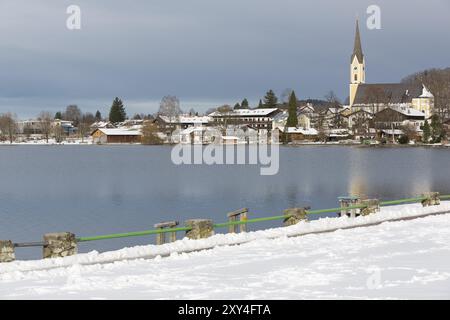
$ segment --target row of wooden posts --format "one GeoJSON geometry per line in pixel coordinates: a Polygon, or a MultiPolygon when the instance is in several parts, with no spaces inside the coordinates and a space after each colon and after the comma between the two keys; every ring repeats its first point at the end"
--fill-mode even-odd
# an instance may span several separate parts
{"type": "MultiPolygon", "coordinates": [[[[60,233],[49,233],[44,235],[42,243],[35,245],[43,247],[43,258],[54,258],[70,256],[77,254],[77,239],[74,233],[67,232],[60,233]]],[[[341,211],[337,214],[340,216],[347,216],[352,218],[362,215],[367,215],[375,213],[380,210],[380,201],[377,199],[368,199],[364,200],[357,197],[339,197],[341,211]],[[362,208],[353,208],[356,206],[362,206],[362,208]]],[[[185,222],[187,229],[185,236],[190,239],[200,239],[207,238],[214,235],[214,225],[212,220],[208,219],[192,219],[185,222]]],[[[307,208],[293,208],[284,210],[284,214],[286,217],[283,222],[284,226],[289,226],[307,220],[307,208]]],[[[0,240],[0,263],[5,262],[10,262],[15,260],[15,248],[22,245],[15,244],[10,240],[0,240]]],[[[176,231],[156,233],[156,244],[159,245],[176,241],[176,231]]],[[[244,208],[227,214],[228,222],[246,221],[248,217],[248,209],[244,208]]],[[[422,202],[423,206],[436,205],[440,205],[440,200],[439,193],[436,192],[426,193],[426,197],[422,202]]],[[[179,224],[178,220],[159,223],[154,225],[155,228],[160,230],[176,228],[179,224]]],[[[247,232],[247,223],[241,224],[230,224],[228,228],[229,233],[247,232]]]]}

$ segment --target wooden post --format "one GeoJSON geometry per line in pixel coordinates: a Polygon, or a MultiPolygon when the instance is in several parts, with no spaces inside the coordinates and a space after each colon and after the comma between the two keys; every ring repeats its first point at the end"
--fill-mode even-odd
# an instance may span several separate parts
{"type": "Polygon", "coordinates": [[[6,240],[8,241],[0,240],[0,263],[9,262],[11,262],[15,260],[15,255],[14,244],[11,242],[13,241],[6,240]]]}
{"type": "MultiPolygon", "coordinates": [[[[248,208],[243,208],[238,210],[231,212],[227,214],[228,220],[229,222],[240,221],[245,221],[247,220],[248,208]]],[[[229,225],[229,233],[238,233],[238,231],[242,232],[246,232],[247,228],[247,224],[242,224],[238,225],[237,224],[233,225],[229,225]]]]}
{"type": "MultiPolygon", "coordinates": [[[[166,234],[168,233],[160,233],[156,235],[156,245],[160,245],[164,244],[168,242],[172,242],[176,241],[176,232],[170,232],[168,235],[168,241],[166,241],[167,239],[166,234]]],[[[174,228],[179,225],[179,221],[167,221],[169,222],[164,222],[156,224],[153,226],[157,229],[161,229],[161,230],[165,229],[174,228]]]]}
{"type": "Polygon", "coordinates": [[[421,195],[424,197],[426,197],[426,199],[422,200],[422,203],[423,207],[429,206],[440,205],[440,193],[438,192],[428,192],[421,195]]]}
{"type": "Polygon", "coordinates": [[[358,209],[345,209],[348,207],[357,205],[360,201],[360,198],[355,196],[346,196],[342,197],[338,197],[341,209],[340,216],[340,217],[344,216],[348,216],[353,218],[359,215],[358,209]]]}
{"type": "Polygon", "coordinates": [[[190,239],[198,239],[207,238],[213,235],[214,235],[214,228],[213,221],[208,219],[190,219],[185,222],[186,227],[192,228],[186,232],[186,236],[190,239]]]}
{"type": "Polygon", "coordinates": [[[380,201],[377,199],[366,199],[368,200],[363,200],[359,202],[361,203],[359,204],[367,206],[360,210],[361,215],[365,216],[368,215],[373,214],[380,211],[380,201]]]}
{"type": "Polygon", "coordinates": [[[66,232],[61,233],[53,233],[45,234],[44,237],[43,258],[53,258],[69,256],[77,254],[77,245],[75,235],[72,233],[66,232]]]}
{"type": "Polygon", "coordinates": [[[305,208],[292,208],[284,210],[284,214],[289,216],[288,218],[284,219],[284,226],[287,226],[294,225],[302,221],[306,221],[308,220],[306,210],[305,208]]]}

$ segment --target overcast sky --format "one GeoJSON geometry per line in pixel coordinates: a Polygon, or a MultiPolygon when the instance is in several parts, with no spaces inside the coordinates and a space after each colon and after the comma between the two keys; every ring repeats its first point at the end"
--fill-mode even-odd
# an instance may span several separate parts
{"type": "Polygon", "coordinates": [[[12,111],[22,118],[35,116],[42,110],[56,111],[70,104],[77,104],[85,111],[101,110],[105,114],[115,96],[122,97],[130,115],[136,112],[152,113],[157,110],[158,101],[166,94],[178,95],[185,110],[194,107],[200,110],[223,103],[233,104],[246,96],[254,105],[270,87],[280,94],[286,88],[294,88],[299,98],[322,98],[327,91],[334,90],[343,100],[348,96],[349,62],[353,46],[355,19],[358,14],[361,21],[362,42],[367,64],[367,82],[396,82],[410,73],[428,68],[450,66],[450,0],[400,0],[396,1],[336,0],[136,0],[130,1],[120,0],[1,0],[0,6],[0,112],[12,111]],[[381,7],[382,30],[368,30],[365,26],[367,6],[375,3],[381,7]],[[71,3],[81,7],[81,30],[71,31],[66,28],[66,9],[71,3]]]}

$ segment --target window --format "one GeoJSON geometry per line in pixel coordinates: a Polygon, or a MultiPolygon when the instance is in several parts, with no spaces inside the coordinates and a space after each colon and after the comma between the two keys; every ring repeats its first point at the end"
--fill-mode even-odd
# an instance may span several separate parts
{"type": "Polygon", "coordinates": [[[358,81],[358,77],[356,73],[354,76],[354,81],[358,81]]]}

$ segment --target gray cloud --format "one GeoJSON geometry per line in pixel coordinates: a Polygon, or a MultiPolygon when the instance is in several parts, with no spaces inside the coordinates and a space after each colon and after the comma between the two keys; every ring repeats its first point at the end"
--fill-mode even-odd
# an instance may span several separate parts
{"type": "Polygon", "coordinates": [[[448,66],[450,49],[447,32],[450,28],[450,4],[444,0],[414,1],[317,0],[313,1],[279,0],[224,0],[151,1],[96,0],[48,1],[2,0],[0,7],[0,113],[9,110],[21,116],[32,116],[42,109],[53,110],[61,109],[71,103],[77,103],[85,110],[106,109],[116,95],[122,97],[130,112],[154,112],[161,97],[167,94],[178,94],[185,109],[198,103],[200,108],[228,101],[232,103],[247,96],[254,104],[270,87],[280,92],[285,88],[294,88],[300,98],[321,97],[332,88],[343,98],[347,97],[348,65],[353,43],[354,21],[357,13],[364,24],[367,6],[376,3],[382,8],[382,30],[372,31],[362,28],[362,39],[367,61],[367,80],[371,82],[399,81],[405,75],[425,68],[448,66]],[[65,28],[66,8],[70,4],[80,5],[82,12],[82,31],[70,31],[65,28]]]}

